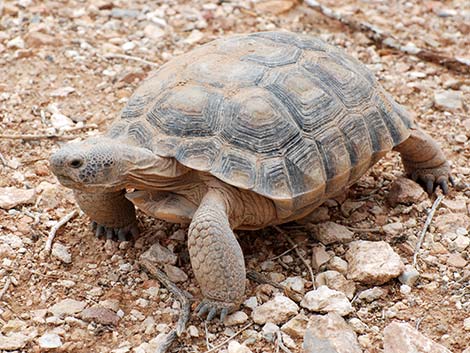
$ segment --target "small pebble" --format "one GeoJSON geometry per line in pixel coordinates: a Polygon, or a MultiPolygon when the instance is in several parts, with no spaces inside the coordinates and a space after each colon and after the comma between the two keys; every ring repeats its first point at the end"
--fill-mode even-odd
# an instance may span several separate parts
{"type": "Polygon", "coordinates": [[[458,253],[452,253],[454,254],[450,254],[447,260],[447,264],[454,267],[461,268],[465,267],[467,265],[467,261],[458,253]]]}
{"type": "Polygon", "coordinates": [[[470,317],[469,317],[465,319],[464,320],[463,325],[464,323],[464,328],[466,331],[470,331],[470,317]]]}
{"type": "Polygon", "coordinates": [[[258,301],[256,297],[254,296],[250,297],[243,303],[244,306],[253,310],[258,306],[258,301]]]}
{"type": "Polygon", "coordinates": [[[62,346],[62,342],[60,336],[54,333],[46,333],[39,338],[38,342],[40,347],[46,349],[50,349],[57,348],[62,346]]]}
{"type": "Polygon", "coordinates": [[[51,307],[50,306],[49,311],[56,317],[61,317],[71,315],[73,315],[80,312],[85,308],[86,304],[86,302],[67,298],[55,304],[51,307]]]}
{"type": "Polygon", "coordinates": [[[326,250],[324,246],[320,244],[321,245],[315,245],[312,249],[312,261],[311,259],[312,266],[315,271],[319,271],[322,265],[326,263],[330,260],[331,256],[326,250]]]}
{"type": "Polygon", "coordinates": [[[245,323],[248,319],[248,315],[242,311],[237,311],[229,315],[225,318],[224,323],[226,326],[230,326],[239,325],[245,323]]]}
{"type": "Polygon", "coordinates": [[[368,326],[358,318],[351,318],[348,322],[349,324],[353,329],[356,333],[361,334],[365,332],[368,328],[368,326]]]}
{"type": "Polygon", "coordinates": [[[164,267],[165,272],[170,280],[176,283],[182,282],[186,282],[188,280],[188,276],[187,275],[184,271],[177,267],[169,264],[165,264],[164,267]]]}
{"type": "Polygon", "coordinates": [[[349,314],[354,311],[354,310],[346,296],[343,292],[336,291],[331,289],[324,285],[322,285],[316,289],[311,291],[306,294],[300,303],[301,306],[311,311],[316,312],[320,312],[324,313],[333,312],[339,315],[344,316],[349,314]]]}
{"type": "Polygon", "coordinates": [[[455,136],[455,141],[459,143],[464,144],[468,139],[466,135],[464,134],[459,134],[455,136]]]}
{"type": "Polygon", "coordinates": [[[359,293],[358,298],[365,301],[370,302],[374,301],[386,295],[387,291],[386,290],[379,287],[374,287],[363,291],[359,293]]]}
{"type": "Polygon", "coordinates": [[[278,330],[279,332],[279,327],[275,324],[270,322],[267,322],[263,327],[261,333],[264,339],[265,339],[269,342],[273,342],[276,338],[278,330]]]}
{"type": "Polygon", "coordinates": [[[470,244],[470,237],[463,235],[458,235],[452,243],[455,249],[456,250],[461,253],[461,252],[465,251],[470,244]]]}
{"type": "Polygon", "coordinates": [[[407,285],[411,287],[414,286],[414,285],[419,278],[419,273],[414,267],[410,265],[406,265],[405,268],[404,272],[398,278],[400,282],[407,285]]]}
{"type": "Polygon", "coordinates": [[[293,257],[289,255],[284,255],[286,256],[282,256],[281,259],[285,264],[291,264],[293,261],[293,257]]]}
{"type": "Polygon", "coordinates": [[[282,281],[281,284],[295,291],[295,292],[302,293],[304,292],[304,288],[306,281],[306,280],[299,276],[295,276],[293,277],[289,277],[282,281]]]}
{"type": "Polygon", "coordinates": [[[233,340],[229,342],[227,353],[252,353],[252,352],[249,348],[244,345],[242,345],[236,341],[233,340]]]}
{"type": "Polygon", "coordinates": [[[192,337],[199,337],[199,332],[196,326],[192,325],[190,325],[187,330],[188,330],[189,335],[192,337]]]}
{"type": "Polygon", "coordinates": [[[411,287],[405,284],[402,284],[400,287],[400,291],[403,295],[407,295],[411,293],[411,287]]]}
{"type": "Polygon", "coordinates": [[[253,311],[251,315],[254,322],[258,324],[264,324],[270,322],[277,324],[283,323],[287,321],[298,313],[299,309],[298,305],[293,301],[287,297],[282,295],[278,295],[273,298],[260,306],[256,307],[253,311]]]}
{"type": "Polygon", "coordinates": [[[344,275],[345,274],[347,273],[348,267],[348,263],[344,260],[341,258],[337,256],[335,256],[327,263],[327,267],[330,271],[331,270],[339,272],[344,275]]]}
{"type": "Polygon", "coordinates": [[[133,42],[128,42],[124,43],[121,47],[124,51],[129,51],[133,50],[136,46],[137,45],[133,42]]]}
{"type": "Polygon", "coordinates": [[[462,92],[454,90],[446,90],[444,91],[439,91],[434,93],[434,103],[437,108],[443,110],[454,111],[462,109],[463,105],[462,104],[463,97],[462,92]]]}

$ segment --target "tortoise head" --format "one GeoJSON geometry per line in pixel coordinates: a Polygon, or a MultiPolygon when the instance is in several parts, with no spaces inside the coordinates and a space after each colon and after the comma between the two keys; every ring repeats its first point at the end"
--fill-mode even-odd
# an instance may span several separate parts
{"type": "Polygon", "coordinates": [[[93,137],[83,141],[70,143],[63,146],[50,157],[50,165],[53,172],[57,177],[61,184],[70,188],[91,192],[98,192],[118,190],[124,188],[126,183],[125,177],[130,171],[138,168],[147,167],[151,164],[155,164],[157,157],[150,151],[146,149],[129,145],[123,142],[105,137],[93,137]]]}
{"type": "Polygon", "coordinates": [[[104,185],[109,186],[117,184],[119,180],[119,172],[122,168],[122,159],[119,155],[119,145],[114,141],[102,138],[91,138],[84,141],[71,143],[65,145],[53,154],[50,159],[51,169],[58,179],[64,186],[76,189],[88,189],[94,186],[103,187],[104,185]]]}
{"type": "Polygon", "coordinates": [[[175,183],[179,176],[185,173],[189,170],[171,158],[160,157],[150,150],[131,143],[127,140],[112,139],[107,137],[92,137],[80,142],[74,142],[65,145],[50,156],[50,165],[53,172],[64,186],[74,189],[78,189],[87,192],[109,192],[123,189],[127,187],[146,186],[153,188],[157,188],[175,183]]]}

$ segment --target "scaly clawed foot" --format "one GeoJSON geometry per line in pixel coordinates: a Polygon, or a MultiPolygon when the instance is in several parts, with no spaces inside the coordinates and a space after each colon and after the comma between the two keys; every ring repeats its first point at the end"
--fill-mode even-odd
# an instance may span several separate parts
{"type": "Polygon", "coordinates": [[[220,321],[222,322],[226,319],[227,314],[232,312],[236,309],[236,305],[232,303],[226,303],[208,299],[203,299],[201,303],[197,306],[196,311],[198,316],[202,318],[207,313],[206,321],[210,321],[216,317],[220,312],[220,321]]]}
{"type": "Polygon", "coordinates": [[[128,241],[136,237],[139,233],[137,223],[133,223],[125,227],[119,228],[115,228],[102,225],[92,220],[91,227],[95,232],[95,236],[98,238],[106,237],[104,238],[116,241],[128,241]]]}
{"type": "Polygon", "coordinates": [[[430,195],[435,191],[437,187],[440,187],[444,195],[449,192],[449,184],[455,187],[455,182],[450,172],[450,169],[447,163],[442,166],[437,168],[421,169],[417,169],[413,170],[410,174],[410,178],[415,181],[422,185],[426,192],[430,195]]]}

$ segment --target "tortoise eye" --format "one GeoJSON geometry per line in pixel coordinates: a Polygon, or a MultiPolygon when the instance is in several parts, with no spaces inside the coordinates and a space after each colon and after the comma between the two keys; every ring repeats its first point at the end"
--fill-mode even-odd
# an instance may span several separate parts
{"type": "Polygon", "coordinates": [[[83,161],[81,159],[75,158],[71,160],[69,164],[70,166],[71,167],[77,169],[75,168],[79,168],[83,165],[83,161]]]}

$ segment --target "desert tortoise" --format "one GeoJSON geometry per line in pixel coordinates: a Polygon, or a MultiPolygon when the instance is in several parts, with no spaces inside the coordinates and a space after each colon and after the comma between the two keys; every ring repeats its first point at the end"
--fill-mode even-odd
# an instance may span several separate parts
{"type": "Polygon", "coordinates": [[[447,161],[435,141],[413,124],[409,114],[386,93],[366,67],[342,51],[314,37],[286,32],[262,32],[219,39],[197,48],[168,62],[138,88],[118,118],[105,135],[66,145],[50,157],[52,170],[64,186],[74,189],[76,199],[82,210],[98,225],[97,233],[121,239],[136,231],[135,205],[149,215],[172,222],[190,223],[188,241],[191,264],[204,296],[198,312],[211,319],[217,314],[224,316],[241,302],[245,288],[245,266],[242,252],[232,229],[256,229],[301,218],[310,213],[327,199],[343,192],[388,151],[395,150],[401,153],[405,169],[410,177],[423,183],[430,193],[439,185],[445,193],[451,178],[447,161]]]}

